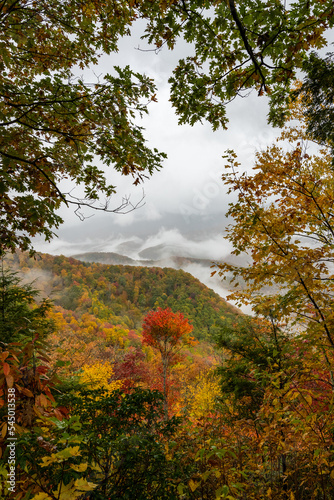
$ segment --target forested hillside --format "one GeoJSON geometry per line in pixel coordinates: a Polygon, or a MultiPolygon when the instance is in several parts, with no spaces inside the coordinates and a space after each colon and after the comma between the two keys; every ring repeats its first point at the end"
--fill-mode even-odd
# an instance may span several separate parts
{"type": "Polygon", "coordinates": [[[56,304],[77,314],[90,313],[105,321],[115,321],[129,328],[141,328],[143,315],[151,309],[170,307],[173,311],[180,311],[188,317],[194,328],[193,335],[198,339],[211,339],[217,323],[222,317],[233,318],[239,311],[191,275],[181,270],[115,265],[107,265],[81,262],[72,258],[40,254],[35,258],[29,258],[28,254],[19,253],[7,258],[12,268],[19,270],[28,277],[38,278],[38,285],[56,304]]]}
{"type": "MultiPolygon", "coordinates": [[[[118,477],[112,488],[106,485],[92,494],[94,498],[145,498],[149,495],[175,499],[176,487],[183,477],[173,451],[168,452],[169,441],[175,438],[182,418],[201,419],[215,410],[215,399],[219,392],[218,378],[214,371],[220,357],[214,345],[212,336],[221,320],[238,316],[237,311],[189,274],[171,269],[145,268],[82,263],[72,258],[37,255],[33,259],[25,252],[6,256],[1,275],[0,320],[2,339],[12,343],[11,353],[3,356],[3,375],[7,381],[13,379],[17,396],[16,416],[17,432],[23,431],[17,456],[16,481],[20,481],[22,492],[32,498],[56,498],[57,487],[63,484],[64,490],[59,499],[76,498],[95,488],[90,481],[94,476],[100,482],[97,464],[118,477]],[[96,427],[90,439],[101,448],[100,434],[103,428],[108,439],[103,446],[103,457],[97,455],[89,466],[91,448],[83,462],[64,442],[61,432],[55,433],[48,426],[55,417],[71,444],[81,443],[83,433],[91,432],[92,427],[86,428],[84,422],[93,422],[86,412],[95,412],[96,427]],[[154,340],[154,325],[160,321],[167,321],[164,331],[172,332],[166,343],[160,344],[159,335],[154,340]],[[110,404],[123,414],[121,420],[105,427],[110,404]],[[137,437],[138,442],[124,441],[124,432],[137,437]],[[150,310],[155,320],[142,328],[150,310]],[[42,415],[47,416],[46,427],[40,428],[38,422],[42,415]],[[66,474],[56,465],[66,460],[66,474]],[[150,480],[161,477],[150,492],[150,480]],[[110,453],[114,455],[115,469],[108,462],[110,453]],[[48,466],[37,474],[39,462],[48,466]],[[47,491],[49,496],[41,496],[40,490],[47,491]],[[147,469],[143,476],[141,470],[144,464],[147,469]],[[109,496],[100,496],[107,490],[109,496]],[[68,449],[68,456],[61,455],[68,449]],[[139,480],[136,488],[132,483],[139,480]]],[[[192,469],[186,458],[182,466],[190,475],[192,469]]],[[[1,428],[3,435],[9,428],[6,423],[1,428]]],[[[0,438],[3,451],[6,442],[0,438]]]]}
{"type": "MultiPolygon", "coordinates": [[[[287,324],[277,322],[274,317],[251,318],[240,314],[186,272],[168,269],[142,268],[84,263],[71,258],[37,255],[34,260],[24,252],[6,256],[1,275],[0,311],[1,363],[0,383],[7,388],[8,405],[1,406],[0,451],[7,461],[11,459],[5,435],[15,436],[15,479],[9,479],[20,491],[2,485],[2,491],[15,493],[14,500],[70,500],[74,499],[119,500],[191,500],[284,498],[288,490],[290,498],[309,500],[317,480],[316,492],[330,492],[334,484],[334,466],[331,460],[333,418],[330,403],[332,395],[331,351],[313,349],[304,333],[293,333],[287,324]],[[41,293],[29,284],[34,277],[41,293]],[[15,421],[11,416],[11,403],[15,408],[15,421]]],[[[4,465],[0,470],[2,477],[8,476],[4,465]]]]}

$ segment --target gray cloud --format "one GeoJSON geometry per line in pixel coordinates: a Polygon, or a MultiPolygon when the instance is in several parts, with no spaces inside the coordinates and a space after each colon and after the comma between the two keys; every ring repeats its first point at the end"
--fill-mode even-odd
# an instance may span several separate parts
{"type": "MultiPolygon", "coordinates": [[[[140,253],[153,247],[158,252],[160,248],[166,263],[172,254],[212,260],[230,259],[231,246],[223,236],[227,221],[225,215],[229,203],[235,199],[232,195],[227,195],[227,190],[221,180],[225,162],[222,157],[226,149],[235,149],[244,169],[252,169],[255,152],[263,149],[275,139],[277,132],[267,125],[267,100],[253,93],[246,99],[237,99],[228,106],[229,130],[213,132],[208,124],[197,124],[193,127],[186,125],[178,126],[177,119],[169,101],[168,77],[180,58],[192,48],[181,43],[174,52],[163,49],[159,54],[137,51],[135,47],[148,48],[140,38],[144,25],[140,22],[134,28],[132,37],[121,40],[119,53],[102,57],[97,67],[85,71],[85,80],[94,81],[96,76],[111,72],[114,64],[122,66],[128,64],[135,70],[146,73],[155,80],[158,86],[158,103],[152,102],[149,106],[150,113],[142,122],[149,145],[167,153],[168,157],[162,170],[156,173],[140,187],[133,186],[132,179],[123,177],[112,169],[106,170],[108,181],[117,186],[118,194],[112,202],[112,207],[119,205],[124,195],[130,195],[134,204],[141,200],[143,187],[145,192],[145,206],[127,215],[99,214],[80,222],[71,210],[63,208],[60,212],[65,222],[58,232],[59,238],[47,244],[35,238],[35,246],[37,250],[55,254],[71,255],[89,251],[111,251],[118,252],[133,258],[139,258],[140,253]]],[[[226,297],[226,290],[217,279],[210,278],[211,268],[201,265],[188,265],[189,272],[222,295],[226,297]]]]}

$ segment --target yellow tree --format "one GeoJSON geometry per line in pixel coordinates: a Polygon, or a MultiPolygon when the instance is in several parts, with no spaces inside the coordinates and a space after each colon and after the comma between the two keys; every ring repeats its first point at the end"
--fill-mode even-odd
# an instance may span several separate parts
{"type": "Polygon", "coordinates": [[[205,418],[209,414],[215,411],[217,399],[221,394],[219,378],[214,369],[211,368],[208,370],[200,372],[194,381],[192,386],[187,387],[187,391],[184,403],[188,401],[189,415],[195,419],[205,418]]]}
{"type": "Polygon", "coordinates": [[[91,389],[106,389],[107,392],[111,393],[115,390],[120,388],[123,383],[120,381],[112,381],[113,369],[109,362],[102,363],[98,362],[90,365],[86,364],[82,367],[83,374],[81,374],[80,381],[85,384],[91,389]]]}
{"type": "Polygon", "coordinates": [[[246,173],[238,174],[238,163],[233,152],[229,150],[227,172],[222,178],[229,187],[229,193],[238,191],[237,203],[231,203],[228,213],[235,221],[229,226],[228,237],[234,248],[233,252],[251,265],[231,265],[224,263],[218,265],[220,275],[225,276],[227,272],[232,273],[232,282],[237,287],[230,297],[244,303],[252,303],[254,311],[265,316],[272,315],[280,319],[292,317],[306,328],[308,337],[318,345],[334,347],[333,282],[334,204],[334,183],[332,158],[328,149],[323,148],[315,154],[308,153],[308,138],[303,128],[290,127],[284,130],[280,138],[282,145],[273,144],[265,151],[257,154],[255,171],[251,176],[246,173]],[[241,279],[246,285],[240,291],[239,283],[241,279]],[[291,145],[286,149],[287,140],[291,145]]]}
{"type": "MultiPolygon", "coordinates": [[[[280,142],[257,154],[255,168],[252,173],[238,173],[239,167],[235,154],[229,150],[227,172],[222,178],[229,187],[229,193],[237,192],[237,202],[231,203],[228,213],[235,221],[228,227],[228,237],[234,248],[233,252],[239,259],[240,265],[218,264],[219,272],[223,277],[231,276],[236,290],[229,296],[243,303],[250,303],[256,315],[270,318],[275,325],[292,327],[285,339],[284,364],[279,366],[277,349],[271,350],[261,363],[257,362],[252,373],[261,384],[262,395],[255,415],[259,428],[258,452],[250,452],[261,481],[261,497],[294,498],[303,491],[310,495],[321,492],[324,498],[332,489],[332,467],[329,458],[332,446],[333,371],[334,323],[334,275],[333,271],[334,253],[334,193],[333,160],[329,149],[312,144],[303,125],[291,126],[282,131],[280,142]],[[266,481],[270,474],[272,485],[266,481]]],[[[242,332],[239,325],[230,343],[234,347],[242,347],[242,332]]],[[[295,118],[301,118],[300,108],[292,109],[295,118]]],[[[261,338],[260,355],[265,352],[261,338]]],[[[240,371],[240,361],[236,359],[236,368],[240,371]]],[[[255,440],[251,446],[255,449],[255,440]]]]}

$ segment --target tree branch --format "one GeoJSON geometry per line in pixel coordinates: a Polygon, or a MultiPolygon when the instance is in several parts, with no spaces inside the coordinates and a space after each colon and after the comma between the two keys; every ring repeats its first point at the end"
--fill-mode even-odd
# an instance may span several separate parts
{"type": "Polygon", "coordinates": [[[259,91],[259,95],[263,89],[267,91],[265,76],[262,74],[261,68],[249,43],[248,40],[245,29],[239,17],[236,9],[234,0],[229,0],[229,5],[231,14],[237,26],[239,31],[245,47],[255,67],[257,72],[261,78],[262,81],[260,90],[259,91]]]}

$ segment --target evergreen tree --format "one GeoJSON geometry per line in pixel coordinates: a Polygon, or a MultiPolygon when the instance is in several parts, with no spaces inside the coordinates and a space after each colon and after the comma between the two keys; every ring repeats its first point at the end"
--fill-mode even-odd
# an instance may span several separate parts
{"type": "Polygon", "coordinates": [[[52,323],[47,318],[47,313],[51,308],[51,301],[47,299],[43,299],[37,306],[36,300],[39,294],[38,290],[34,289],[31,284],[23,284],[17,274],[5,269],[2,262],[0,274],[0,343],[5,344],[20,340],[27,336],[30,338],[33,332],[39,332],[43,331],[43,337],[52,329],[52,323]]]}

